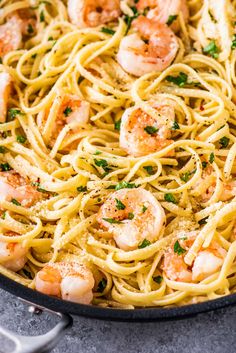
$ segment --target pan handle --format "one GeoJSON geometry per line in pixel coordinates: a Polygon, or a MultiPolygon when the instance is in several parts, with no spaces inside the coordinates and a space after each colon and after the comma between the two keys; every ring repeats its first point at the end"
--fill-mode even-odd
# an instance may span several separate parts
{"type": "MultiPolygon", "coordinates": [[[[43,335],[35,336],[29,337],[31,336],[22,336],[14,333],[4,328],[0,327],[0,333],[11,340],[15,343],[15,350],[11,353],[49,353],[56,345],[65,333],[65,330],[72,326],[73,320],[71,316],[66,314],[58,313],[53,312],[60,317],[59,323],[51,330],[43,335]]],[[[37,308],[33,308],[33,311],[37,313],[37,308]]]]}

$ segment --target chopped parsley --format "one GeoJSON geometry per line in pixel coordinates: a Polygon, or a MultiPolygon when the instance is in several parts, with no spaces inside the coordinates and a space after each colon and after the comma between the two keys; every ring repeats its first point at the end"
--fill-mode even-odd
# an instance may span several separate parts
{"type": "Polygon", "coordinates": [[[39,182],[32,182],[31,185],[36,187],[37,189],[37,191],[47,193],[47,189],[46,191],[43,187],[42,188],[39,182]]]}
{"type": "Polygon", "coordinates": [[[124,20],[127,26],[126,32],[125,35],[128,33],[131,26],[133,20],[137,18],[139,15],[139,14],[136,7],[132,7],[132,9],[134,13],[134,15],[132,16],[130,16],[126,14],[124,16],[124,20]]]}
{"type": "Polygon", "coordinates": [[[186,251],[185,249],[181,247],[178,240],[177,240],[174,245],[174,253],[178,253],[176,254],[181,255],[185,253],[186,251]]]}
{"type": "Polygon", "coordinates": [[[11,201],[14,205],[21,206],[21,203],[16,200],[17,199],[12,198],[11,201]]]}
{"type": "Polygon", "coordinates": [[[4,164],[0,164],[1,171],[10,171],[12,169],[8,163],[2,163],[4,164]]]}
{"type": "Polygon", "coordinates": [[[108,172],[112,169],[108,166],[108,162],[106,160],[102,159],[94,159],[95,165],[99,167],[103,168],[103,170],[104,170],[106,174],[102,175],[104,176],[108,174],[108,172]]]}
{"type": "Polygon", "coordinates": [[[235,49],[236,47],[236,34],[234,34],[231,46],[231,49],[235,49]]]}
{"type": "Polygon", "coordinates": [[[115,198],[116,204],[116,208],[119,210],[124,210],[126,207],[119,199],[115,198]]]}
{"type": "Polygon", "coordinates": [[[45,21],[45,17],[43,9],[40,13],[40,22],[44,22],[45,21]]]}
{"type": "Polygon", "coordinates": [[[128,219],[131,220],[134,218],[134,214],[131,212],[129,213],[128,214],[128,219]]]}
{"type": "Polygon", "coordinates": [[[0,146],[0,153],[5,153],[6,152],[6,148],[4,146],[0,146]]]}
{"type": "Polygon", "coordinates": [[[5,219],[6,215],[6,211],[4,211],[1,216],[2,219],[5,219]]]}
{"type": "Polygon", "coordinates": [[[87,191],[87,187],[85,186],[79,186],[78,188],[77,186],[77,191],[80,192],[86,192],[87,191]]]}
{"type": "Polygon", "coordinates": [[[183,173],[181,177],[181,180],[185,182],[186,182],[190,179],[191,173],[189,172],[185,172],[187,173],[183,173]]]}
{"type": "Polygon", "coordinates": [[[146,213],[144,212],[148,209],[147,208],[144,204],[142,208],[142,213],[146,213]]]}
{"type": "Polygon", "coordinates": [[[216,44],[214,40],[212,41],[204,48],[203,49],[203,53],[207,54],[211,56],[215,59],[217,59],[219,56],[219,49],[216,44]]]}
{"type": "Polygon", "coordinates": [[[207,167],[208,163],[209,162],[203,161],[202,164],[202,168],[205,169],[207,167]]]}
{"type": "Polygon", "coordinates": [[[27,138],[21,135],[17,135],[17,142],[24,144],[26,142],[27,138]]]}
{"type": "Polygon", "coordinates": [[[135,188],[137,187],[135,183],[131,183],[124,181],[123,181],[119,183],[115,186],[115,190],[119,190],[124,188],[128,188],[130,189],[135,188]]]}
{"type": "Polygon", "coordinates": [[[166,23],[168,25],[170,25],[177,19],[178,15],[169,15],[168,19],[166,23]]]}
{"type": "Polygon", "coordinates": [[[27,28],[27,32],[30,34],[34,33],[34,30],[32,24],[29,23],[27,28]]]}
{"type": "Polygon", "coordinates": [[[226,148],[228,146],[230,139],[227,137],[226,136],[222,137],[219,141],[219,142],[221,146],[221,148],[226,148]]]}
{"type": "Polygon", "coordinates": [[[98,283],[97,292],[102,293],[105,289],[107,285],[107,280],[108,279],[104,278],[98,283]]]}
{"type": "Polygon", "coordinates": [[[149,240],[145,239],[138,245],[139,250],[140,249],[142,249],[146,247],[151,245],[151,242],[149,240]]]}
{"type": "Polygon", "coordinates": [[[101,32],[112,35],[116,34],[115,33],[115,31],[107,27],[102,27],[101,30],[101,32]]]}
{"type": "Polygon", "coordinates": [[[181,128],[180,127],[177,121],[174,121],[173,125],[172,126],[172,130],[176,130],[181,128]]]}
{"type": "Polygon", "coordinates": [[[94,155],[98,155],[102,154],[102,152],[98,150],[96,150],[94,154],[94,155]]]}
{"type": "Polygon", "coordinates": [[[115,130],[120,131],[121,121],[121,119],[119,120],[114,123],[114,126],[115,130]]]}
{"type": "Polygon", "coordinates": [[[163,278],[163,277],[159,275],[154,277],[153,276],[153,281],[159,284],[162,282],[163,278]]]}
{"type": "Polygon", "coordinates": [[[72,108],[68,106],[67,106],[63,112],[63,113],[67,118],[69,116],[72,111],[72,108]]]}
{"type": "Polygon", "coordinates": [[[185,73],[181,72],[180,72],[178,76],[174,76],[168,75],[166,78],[167,81],[170,82],[171,82],[179,86],[180,87],[184,87],[187,83],[188,77],[185,73]]]}
{"type": "Polygon", "coordinates": [[[8,111],[8,117],[12,120],[18,115],[22,115],[22,112],[18,109],[10,108],[8,111]]]}
{"type": "Polygon", "coordinates": [[[102,219],[111,224],[121,224],[122,222],[113,218],[102,218],[102,219]]]}
{"type": "Polygon", "coordinates": [[[156,171],[153,167],[153,166],[148,165],[150,166],[145,166],[143,167],[147,172],[149,175],[153,175],[157,172],[156,171]]]}
{"type": "Polygon", "coordinates": [[[214,162],[215,158],[213,151],[210,155],[209,160],[210,163],[212,164],[214,162]]]}
{"type": "Polygon", "coordinates": [[[153,126],[147,126],[143,129],[149,134],[152,135],[158,132],[159,129],[153,126]]]}
{"type": "Polygon", "coordinates": [[[207,220],[209,216],[206,217],[198,221],[199,226],[200,225],[203,225],[207,223],[207,220]]]}
{"type": "Polygon", "coordinates": [[[172,193],[166,193],[164,196],[165,201],[170,202],[176,204],[177,204],[177,201],[172,193]]]}

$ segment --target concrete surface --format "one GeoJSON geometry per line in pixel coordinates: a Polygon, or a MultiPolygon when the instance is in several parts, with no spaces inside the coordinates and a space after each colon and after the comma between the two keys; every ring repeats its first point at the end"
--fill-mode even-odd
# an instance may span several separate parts
{"type": "MultiPolygon", "coordinates": [[[[69,330],[67,334],[53,351],[55,353],[157,353],[236,353],[236,308],[232,307],[212,313],[202,314],[187,320],[168,322],[146,323],[128,323],[106,322],[77,317],[74,318],[74,324],[73,328],[69,330]]],[[[12,330],[20,334],[33,335],[44,333],[55,324],[56,318],[51,315],[45,314],[38,316],[29,313],[26,305],[11,295],[0,290],[0,325],[12,330]]],[[[7,340],[0,336],[0,353],[7,353],[11,352],[12,346],[7,340]]]]}

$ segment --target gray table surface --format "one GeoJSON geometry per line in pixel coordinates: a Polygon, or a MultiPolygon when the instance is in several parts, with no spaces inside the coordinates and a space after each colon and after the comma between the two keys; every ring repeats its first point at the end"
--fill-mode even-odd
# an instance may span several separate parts
{"type": "MultiPolygon", "coordinates": [[[[195,317],[178,321],[149,323],[130,323],[108,322],[77,317],[74,318],[74,324],[67,334],[53,351],[53,353],[154,353],[211,353],[236,353],[236,332],[235,328],[236,316],[236,307],[232,307],[205,314],[200,314],[195,317]]],[[[28,312],[27,305],[11,295],[0,290],[0,325],[12,330],[20,334],[35,335],[44,333],[51,328],[56,322],[56,318],[50,314],[34,315],[28,312]]],[[[0,353],[6,353],[11,352],[12,345],[0,335],[0,353]]]]}

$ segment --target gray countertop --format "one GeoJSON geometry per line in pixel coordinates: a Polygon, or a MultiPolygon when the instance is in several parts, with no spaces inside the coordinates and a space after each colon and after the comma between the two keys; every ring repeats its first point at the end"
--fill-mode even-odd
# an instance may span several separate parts
{"type": "MultiPolygon", "coordinates": [[[[201,314],[195,317],[178,321],[149,323],[130,323],[106,322],[78,317],[74,317],[74,324],[67,334],[53,351],[53,353],[154,353],[211,353],[236,353],[236,333],[235,329],[236,315],[236,307],[231,307],[224,310],[219,310],[213,313],[201,314]]],[[[56,318],[50,314],[34,315],[28,312],[27,305],[11,295],[0,290],[0,325],[12,330],[20,334],[33,335],[45,333],[48,330],[56,323],[56,318]]],[[[11,352],[12,345],[0,335],[0,353],[6,353],[11,352]]]]}

